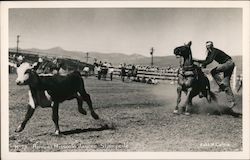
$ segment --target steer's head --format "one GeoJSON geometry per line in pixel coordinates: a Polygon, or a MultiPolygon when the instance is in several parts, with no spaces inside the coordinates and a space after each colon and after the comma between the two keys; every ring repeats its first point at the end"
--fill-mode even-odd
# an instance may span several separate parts
{"type": "Polygon", "coordinates": [[[22,63],[17,69],[17,75],[16,84],[19,85],[27,85],[29,84],[37,78],[37,75],[35,71],[34,70],[35,66],[36,68],[37,63],[36,63],[32,65],[26,62],[24,63],[22,63]]]}

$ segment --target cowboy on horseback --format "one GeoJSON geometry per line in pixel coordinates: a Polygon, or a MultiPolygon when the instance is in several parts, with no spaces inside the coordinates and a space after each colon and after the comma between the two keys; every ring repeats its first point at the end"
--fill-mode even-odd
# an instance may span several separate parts
{"type": "Polygon", "coordinates": [[[230,84],[231,75],[232,75],[235,65],[231,57],[224,52],[216,48],[214,48],[213,43],[212,41],[207,41],[206,44],[207,51],[208,55],[207,54],[206,60],[202,61],[203,60],[193,60],[200,63],[201,63],[204,68],[215,60],[215,61],[219,63],[219,65],[211,70],[211,74],[213,77],[215,81],[219,86],[219,88],[218,92],[220,92],[225,91],[228,100],[230,104],[229,107],[231,109],[236,105],[234,97],[230,84]],[[220,73],[224,73],[223,77],[222,79],[219,75],[220,73]]]}
{"type": "Polygon", "coordinates": [[[216,101],[216,97],[214,93],[210,91],[210,84],[208,79],[204,73],[202,72],[201,68],[194,64],[193,62],[194,62],[192,57],[191,46],[192,42],[190,41],[189,43],[184,45],[184,46],[177,47],[174,49],[174,53],[178,59],[179,58],[182,57],[182,59],[180,59],[180,68],[178,72],[178,76],[177,97],[177,104],[174,111],[175,114],[179,114],[179,103],[180,105],[182,90],[186,93],[187,97],[184,105],[182,108],[181,113],[186,112],[183,114],[187,115],[191,114],[192,99],[196,96],[202,93],[202,97],[206,97],[207,100],[210,104],[212,100],[216,101]]]}

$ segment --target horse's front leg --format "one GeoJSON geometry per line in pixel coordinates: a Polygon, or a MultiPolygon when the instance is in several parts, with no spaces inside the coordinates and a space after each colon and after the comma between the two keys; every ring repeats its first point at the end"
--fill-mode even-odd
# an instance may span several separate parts
{"type": "Polygon", "coordinates": [[[185,103],[186,108],[185,109],[185,115],[189,116],[191,111],[192,103],[192,99],[199,94],[199,90],[197,89],[191,88],[189,92],[188,90],[187,99],[185,103]]]}
{"type": "Polygon", "coordinates": [[[179,114],[179,105],[181,101],[182,87],[181,85],[178,85],[177,90],[177,104],[173,113],[175,114],[179,114]]]}
{"type": "Polygon", "coordinates": [[[184,106],[186,107],[185,110],[185,115],[190,115],[190,109],[192,105],[192,101],[193,97],[197,95],[199,92],[200,91],[196,88],[194,88],[194,84],[195,82],[194,77],[188,77],[184,83],[184,84],[186,87],[187,88],[188,88],[187,94],[187,98],[184,106]]]}

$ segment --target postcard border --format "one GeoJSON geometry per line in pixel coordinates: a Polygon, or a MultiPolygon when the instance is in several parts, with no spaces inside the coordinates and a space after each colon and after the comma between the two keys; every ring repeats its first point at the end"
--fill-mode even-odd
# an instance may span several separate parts
{"type": "Polygon", "coordinates": [[[1,150],[3,159],[25,159],[25,160],[30,159],[45,159],[115,159],[164,159],[168,158],[175,159],[200,159],[207,158],[209,153],[209,159],[245,159],[249,158],[249,121],[250,113],[249,108],[250,100],[248,99],[249,95],[249,43],[250,45],[249,36],[249,1],[201,1],[203,2],[195,1],[77,1],[73,2],[67,1],[60,2],[56,1],[52,2],[35,2],[27,1],[25,2],[1,2],[1,76],[1,141],[2,146],[1,150]],[[9,127],[8,100],[9,95],[8,72],[7,68],[8,66],[8,8],[134,8],[132,7],[149,8],[243,8],[243,55],[243,73],[244,77],[243,82],[244,84],[243,91],[243,151],[241,152],[65,152],[53,153],[49,152],[41,153],[17,153],[9,152],[9,134],[8,129],[9,127]]]}

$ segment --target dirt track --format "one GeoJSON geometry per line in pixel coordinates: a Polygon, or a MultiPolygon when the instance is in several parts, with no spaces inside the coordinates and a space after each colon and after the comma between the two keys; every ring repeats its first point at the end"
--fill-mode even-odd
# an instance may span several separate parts
{"type": "MultiPolygon", "coordinates": [[[[149,85],[138,83],[123,83],[119,80],[109,81],[99,81],[93,77],[85,79],[84,78],[86,89],[91,95],[94,107],[101,118],[99,121],[95,121],[89,114],[85,116],[78,112],[76,100],[66,101],[60,105],[59,114],[59,120],[60,128],[63,134],[59,136],[53,136],[54,126],[51,117],[52,112],[50,108],[37,108],[34,115],[27,125],[24,131],[20,133],[15,133],[14,130],[24,117],[28,100],[28,86],[21,87],[14,84],[16,75],[10,75],[10,91],[9,118],[10,130],[9,128],[10,151],[18,152],[69,151],[169,151],[242,151],[242,119],[225,114],[221,116],[215,115],[208,116],[207,113],[214,113],[219,108],[224,109],[223,105],[208,105],[204,99],[201,100],[197,98],[194,99],[194,114],[190,117],[182,115],[176,115],[172,114],[176,101],[176,86],[165,83],[158,85],[149,85]]],[[[241,95],[236,96],[238,104],[236,110],[241,113],[241,95]]],[[[225,103],[225,97],[223,95],[218,95],[220,104],[225,103]]],[[[85,109],[88,106],[84,104],[85,109]]]]}

